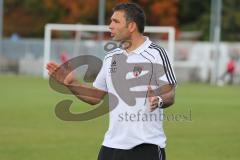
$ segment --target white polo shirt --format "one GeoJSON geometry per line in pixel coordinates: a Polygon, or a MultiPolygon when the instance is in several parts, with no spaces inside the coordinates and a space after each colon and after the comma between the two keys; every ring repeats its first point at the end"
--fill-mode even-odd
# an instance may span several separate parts
{"type": "Polygon", "coordinates": [[[163,148],[166,146],[166,137],[163,130],[163,110],[158,108],[151,112],[148,109],[148,100],[146,99],[147,87],[150,84],[154,90],[155,89],[162,85],[167,84],[176,85],[176,79],[165,50],[151,42],[147,36],[145,42],[135,50],[129,53],[122,49],[118,48],[108,53],[104,58],[102,67],[96,79],[93,84],[94,87],[112,94],[117,98],[117,102],[112,102],[111,97],[109,100],[109,105],[117,105],[109,107],[115,107],[109,114],[110,117],[109,126],[104,138],[103,145],[107,147],[121,149],[130,149],[140,144],[145,143],[155,144],[163,148]]]}

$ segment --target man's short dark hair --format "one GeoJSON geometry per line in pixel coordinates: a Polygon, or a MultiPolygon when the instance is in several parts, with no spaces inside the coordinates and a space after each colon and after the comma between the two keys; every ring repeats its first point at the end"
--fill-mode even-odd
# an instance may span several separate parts
{"type": "Polygon", "coordinates": [[[146,22],[145,14],[142,8],[138,5],[134,3],[121,3],[114,7],[113,12],[118,11],[124,11],[125,13],[125,17],[127,22],[131,22],[132,21],[136,23],[137,27],[139,32],[142,33],[144,32],[145,20],[146,22]]]}

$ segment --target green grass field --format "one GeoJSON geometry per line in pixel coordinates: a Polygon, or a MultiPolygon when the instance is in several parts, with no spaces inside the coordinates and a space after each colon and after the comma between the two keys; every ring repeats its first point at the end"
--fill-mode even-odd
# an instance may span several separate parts
{"type": "MultiPolygon", "coordinates": [[[[67,99],[74,99],[74,104],[71,111],[84,111],[90,109],[87,105],[78,101],[72,96],[60,94],[52,90],[48,85],[48,81],[43,79],[23,76],[0,76],[0,160],[64,160],[68,159],[73,160],[95,160],[105,132],[108,126],[108,115],[86,122],[68,122],[62,121],[55,116],[54,110],[55,106],[60,100],[67,99]]],[[[191,120],[185,121],[172,121],[174,120],[165,121],[165,131],[168,137],[167,154],[168,160],[238,160],[240,156],[239,150],[240,146],[240,86],[234,86],[216,87],[203,84],[179,84],[177,91],[175,105],[166,110],[167,115],[178,114],[189,116],[191,110],[191,120]]]]}

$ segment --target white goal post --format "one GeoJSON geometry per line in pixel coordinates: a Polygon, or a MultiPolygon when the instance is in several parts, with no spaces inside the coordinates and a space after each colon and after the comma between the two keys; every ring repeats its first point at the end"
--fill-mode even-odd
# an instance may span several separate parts
{"type": "MultiPolygon", "coordinates": [[[[50,61],[51,45],[51,44],[52,31],[63,31],[90,32],[109,32],[109,29],[107,25],[94,25],[68,24],[46,24],[45,28],[44,43],[44,48],[43,67],[43,77],[45,78],[49,77],[48,76],[46,68],[47,63],[50,61]]],[[[175,31],[174,27],[168,27],[150,26],[146,26],[145,29],[145,33],[168,33],[168,40],[166,50],[168,51],[168,55],[170,60],[173,66],[174,59],[174,55],[175,49],[174,51],[175,45],[175,31]]]]}

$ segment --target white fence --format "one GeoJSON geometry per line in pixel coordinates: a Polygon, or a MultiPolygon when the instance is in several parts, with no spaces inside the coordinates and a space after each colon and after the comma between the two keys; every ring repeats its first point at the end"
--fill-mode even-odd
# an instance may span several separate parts
{"type": "MultiPolygon", "coordinates": [[[[3,39],[3,53],[0,53],[0,73],[7,73],[12,72],[12,73],[33,75],[42,76],[43,54],[43,39],[20,39],[16,41],[12,41],[9,39],[3,39]]],[[[178,81],[201,81],[203,82],[208,81],[210,73],[210,68],[212,67],[211,52],[211,45],[207,42],[187,42],[177,41],[175,48],[174,67],[178,81]]],[[[226,64],[230,56],[234,56],[239,59],[238,66],[240,66],[240,43],[221,43],[221,48],[220,75],[224,72],[226,64]]],[[[61,52],[65,51],[71,54],[75,44],[68,40],[58,41],[53,40],[52,45],[52,50],[54,57],[53,59],[58,60],[61,52]]],[[[103,58],[104,54],[104,49],[99,53],[99,47],[95,47],[97,46],[96,42],[92,41],[81,41],[80,45],[82,53],[79,53],[79,55],[87,53],[94,55],[98,57],[103,58]]],[[[240,70],[238,67],[238,74],[240,70]]],[[[237,76],[237,82],[239,79],[237,76]]]]}

